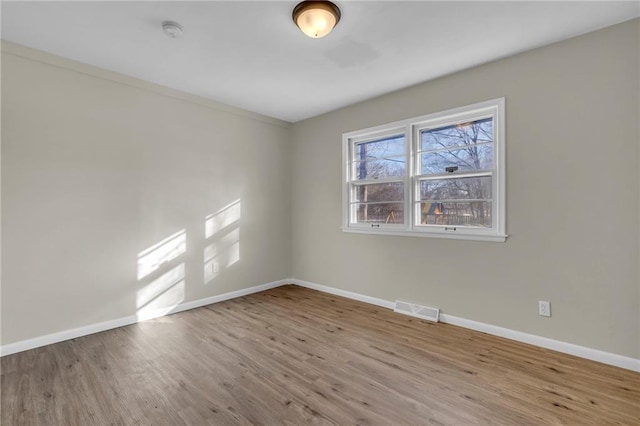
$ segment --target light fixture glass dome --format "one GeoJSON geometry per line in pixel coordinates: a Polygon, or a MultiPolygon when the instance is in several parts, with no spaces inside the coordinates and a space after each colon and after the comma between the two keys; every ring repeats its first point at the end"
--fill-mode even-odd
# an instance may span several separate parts
{"type": "Polygon", "coordinates": [[[293,11],[293,19],[297,26],[308,36],[314,38],[320,38],[326,36],[333,29],[340,19],[340,10],[336,5],[328,1],[303,1],[296,6],[293,11]]]}

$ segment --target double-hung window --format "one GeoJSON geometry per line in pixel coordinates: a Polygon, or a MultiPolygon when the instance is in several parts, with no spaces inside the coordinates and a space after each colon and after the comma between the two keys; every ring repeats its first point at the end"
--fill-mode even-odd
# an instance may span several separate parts
{"type": "Polygon", "coordinates": [[[407,161],[407,140],[404,127],[374,134],[372,138],[364,135],[360,138],[354,138],[350,146],[352,161],[350,161],[351,174],[349,211],[351,223],[377,228],[383,225],[392,229],[403,229],[405,224],[407,211],[405,204],[406,178],[408,172],[407,161]]]}
{"type": "Polygon", "coordinates": [[[353,232],[496,241],[505,241],[504,114],[504,98],[344,134],[343,139],[344,166],[343,171],[343,230],[353,232]]]}

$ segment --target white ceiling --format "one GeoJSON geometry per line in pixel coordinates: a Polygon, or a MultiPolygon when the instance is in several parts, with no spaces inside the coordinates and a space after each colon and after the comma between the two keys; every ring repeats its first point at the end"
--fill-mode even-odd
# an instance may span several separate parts
{"type": "Polygon", "coordinates": [[[335,1],[342,10],[342,19],[334,31],[323,39],[311,39],[302,34],[291,20],[291,12],[297,1],[121,2],[1,2],[3,39],[287,121],[294,122],[382,94],[500,58],[621,22],[640,15],[640,1],[618,2],[501,2],[415,1],[411,2],[335,1]],[[177,20],[186,30],[181,38],[171,39],[164,35],[160,27],[163,20],[177,20]]]}

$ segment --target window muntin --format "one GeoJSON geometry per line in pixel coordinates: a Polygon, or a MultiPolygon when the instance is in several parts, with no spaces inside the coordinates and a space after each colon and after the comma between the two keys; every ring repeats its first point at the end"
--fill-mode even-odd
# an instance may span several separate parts
{"type": "Polygon", "coordinates": [[[396,135],[394,136],[368,141],[359,142],[355,144],[355,156],[354,160],[361,160],[378,159],[396,157],[404,157],[405,153],[405,135],[396,135]]]}
{"type": "Polygon", "coordinates": [[[459,171],[484,170],[492,169],[493,163],[493,143],[485,143],[485,144],[466,147],[464,148],[452,148],[435,151],[421,152],[421,169],[423,174],[430,174],[445,173],[448,166],[457,166],[459,171]]]}
{"type": "Polygon", "coordinates": [[[420,181],[420,200],[437,201],[443,202],[446,201],[491,201],[492,183],[491,176],[474,176],[470,177],[462,176],[455,176],[450,179],[428,179],[420,181]]]}
{"type": "Polygon", "coordinates": [[[346,209],[343,229],[347,231],[473,239],[505,241],[504,140],[504,98],[490,101],[368,129],[343,135],[344,154],[346,159],[344,201],[346,209]]]}
{"type": "Polygon", "coordinates": [[[353,157],[353,175],[356,180],[365,180],[403,177],[406,173],[406,139],[404,135],[393,135],[393,136],[367,141],[363,141],[354,143],[353,157]]]}
{"type": "Polygon", "coordinates": [[[490,202],[474,201],[469,202],[459,201],[443,201],[431,202],[420,202],[419,205],[421,214],[420,219],[422,224],[429,225],[479,227],[491,227],[491,211],[492,207],[490,202]]]}
{"type": "Polygon", "coordinates": [[[354,188],[353,200],[359,202],[373,202],[398,201],[403,202],[404,198],[404,186],[403,182],[393,182],[389,183],[378,183],[372,184],[354,185],[353,190],[354,188]]]}
{"type": "Polygon", "coordinates": [[[486,143],[493,143],[493,117],[489,117],[470,121],[463,121],[455,124],[438,127],[421,131],[421,151],[431,151],[443,149],[448,149],[456,147],[466,147],[486,143]]]}
{"type": "Polygon", "coordinates": [[[384,158],[386,159],[363,161],[355,161],[354,164],[355,178],[359,180],[382,179],[392,177],[403,177],[405,174],[405,162],[404,158],[384,158]]]}
{"type": "Polygon", "coordinates": [[[383,225],[389,225],[404,224],[404,203],[369,203],[367,204],[354,204],[353,206],[357,222],[361,224],[370,224],[378,226],[383,225]]]}

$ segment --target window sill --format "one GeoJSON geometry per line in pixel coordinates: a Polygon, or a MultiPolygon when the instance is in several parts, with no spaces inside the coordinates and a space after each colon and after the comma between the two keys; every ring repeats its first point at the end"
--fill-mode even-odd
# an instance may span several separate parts
{"type": "Polygon", "coordinates": [[[388,230],[380,229],[373,230],[362,228],[354,228],[342,227],[342,231],[348,233],[353,233],[374,235],[393,236],[416,237],[446,239],[467,240],[496,242],[505,242],[508,236],[509,235],[483,234],[461,233],[456,234],[450,233],[416,231],[397,230],[391,229],[388,230]]]}

